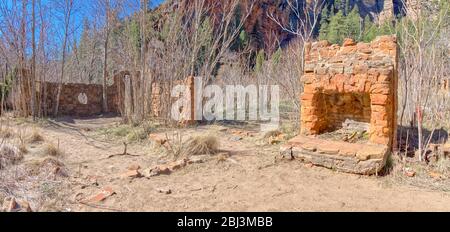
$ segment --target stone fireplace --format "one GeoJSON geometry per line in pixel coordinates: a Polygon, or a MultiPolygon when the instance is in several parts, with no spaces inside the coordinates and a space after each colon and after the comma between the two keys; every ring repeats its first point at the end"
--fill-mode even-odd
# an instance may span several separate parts
{"type": "Polygon", "coordinates": [[[343,46],[331,45],[325,41],[318,42],[306,45],[305,58],[305,73],[300,79],[304,86],[304,90],[301,96],[301,134],[281,149],[283,153],[315,164],[348,172],[363,174],[373,174],[380,170],[384,167],[386,159],[395,144],[397,125],[397,52],[396,38],[391,36],[377,37],[372,43],[356,43],[349,39],[345,40],[343,46]],[[345,138],[330,139],[321,135],[343,129],[352,133],[345,138]],[[364,137],[366,141],[354,142],[353,139],[357,136],[364,137]]]}

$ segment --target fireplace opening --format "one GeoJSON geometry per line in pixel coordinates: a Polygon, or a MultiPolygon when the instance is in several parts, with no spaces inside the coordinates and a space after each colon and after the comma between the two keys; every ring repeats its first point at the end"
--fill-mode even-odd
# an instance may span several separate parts
{"type": "Polygon", "coordinates": [[[371,112],[371,101],[370,94],[366,93],[335,93],[320,93],[318,98],[317,105],[318,110],[322,112],[323,122],[322,126],[319,131],[318,137],[324,139],[339,141],[354,143],[368,143],[370,135],[371,112]]]}

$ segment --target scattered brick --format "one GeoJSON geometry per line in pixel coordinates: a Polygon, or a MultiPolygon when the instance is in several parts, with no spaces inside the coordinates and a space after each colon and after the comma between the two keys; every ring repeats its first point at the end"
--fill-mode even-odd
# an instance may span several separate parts
{"type": "Polygon", "coordinates": [[[109,197],[115,194],[115,192],[112,187],[104,187],[98,194],[90,198],[87,202],[90,203],[98,203],[102,202],[108,198],[109,197]]]}

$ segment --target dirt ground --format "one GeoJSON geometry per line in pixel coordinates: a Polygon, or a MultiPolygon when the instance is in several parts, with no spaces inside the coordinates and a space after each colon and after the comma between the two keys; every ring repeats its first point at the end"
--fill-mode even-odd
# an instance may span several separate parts
{"type": "MultiPolygon", "coordinates": [[[[288,161],[274,162],[279,150],[279,144],[270,145],[258,131],[250,131],[252,136],[236,135],[236,126],[212,125],[183,129],[179,132],[185,137],[209,134],[219,137],[220,143],[220,150],[229,154],[230,158],[222,159],[212,155],[205,163],[192,164],[170,174],[146,178],[125,178],[121,176],[132,165],[138,165],[143,169],[170,161],[162,148],[158,148],[148,140],[128,145],[127,156],[109,156],[123,153],[124,147],[122,139],[109,137],[102,131],[106,128],[118,126],[119,118],[101,118],[81,120],[63,119],[56,122],[47,122],[39,125],[38,129],[45,139],[59,145],[64,154],[59,158],[66,166],[68,174],[64,181],[64,186],[58,192],[52,206],[41,207],[33,206],[45,211],[208,211],[450,211],[450,193],[411,186],[395,182],[392,176],[370,177],[341,173],[318,167],[311,167],[296,161],[288,161]],[[115,193],[103,201],[91,204],[81,203],[105,189],[110,187],[115,193]]],[[[34,127],[28,122],[11,122],[11,126],[17,129],[34,127]]],[[[31,146],[28,159],[38,155],[31,146]]],[[[172,134],[166,131],[158,135],[172,134]]]]}

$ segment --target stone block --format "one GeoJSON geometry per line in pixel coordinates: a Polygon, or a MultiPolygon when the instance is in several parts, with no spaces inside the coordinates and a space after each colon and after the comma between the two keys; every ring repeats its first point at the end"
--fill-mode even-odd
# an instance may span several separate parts
{"type": "Polygon", "coordinates": [[[371,97],[372,105],[384,105],[388,104],[389,97],[388,95],[378,94],[372,94],[371,97]]]}

